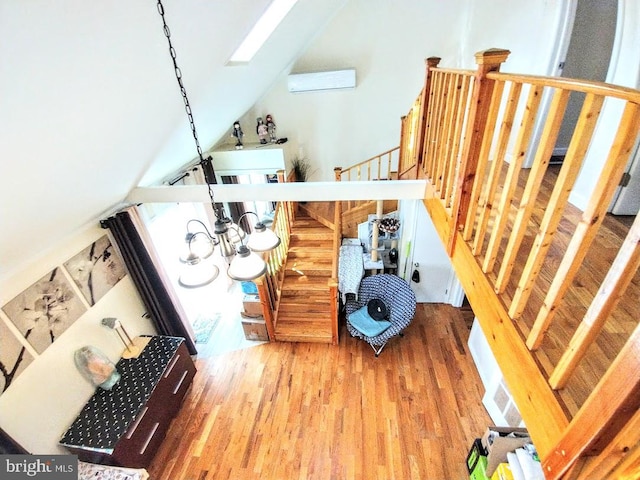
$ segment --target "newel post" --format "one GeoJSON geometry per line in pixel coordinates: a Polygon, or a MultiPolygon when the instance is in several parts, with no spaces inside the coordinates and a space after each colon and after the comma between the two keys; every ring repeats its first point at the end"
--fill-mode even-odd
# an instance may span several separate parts
{"type": "Polygon", "coordinates": [[[335,181],[341,181],[342,167],[334,167],[334,177],[335,181]]]}
{"type": "Polygon", "coordinates": [[[448,246],[449,254],[453,252],[457,232],[463,228],[466,220],[468,210],[479,157],[486,127],[489,110],[495,82],[487,77],[487,73],[499,71],[501,66],[511,52],[508,50],[491,48],[475,54],[477,68],[474,83],[461,161],[456,180],[456,186],[452,209],[452,216],[451,235],[448,246]]]}

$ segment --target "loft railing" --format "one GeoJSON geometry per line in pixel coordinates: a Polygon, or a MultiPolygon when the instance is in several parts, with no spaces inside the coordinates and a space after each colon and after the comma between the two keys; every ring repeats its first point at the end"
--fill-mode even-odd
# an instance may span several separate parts
{"type": "MultiPolygon", "coordinates": [[[[506,60],[509,51],[493,49],[476,54],[477,71],[439,69],[437,57],[427,60],[425,85],[407,116],[403,117],[400,162],[404,171],[429,181],[425,203],[531,435],[540,454],[547,478],[624,478],[640,461],[640,332],[637,315],[622,315],[620,322],[612,315],[637,273],[640,262],[640,222],[637,218],[621,246],[610,246],[607,260],[594,247],[608,208],[638,138],[640,123],[640,91],[600,83],[499,73],[500,64],[506,60]],[[598,133],[599,121],[613,132],[607,148],[600,152],[605,162],[585,210],[580,212],[568,201],[590,145],[603,143],[598,133]],[[572,96],[581,99],[581,109],[566,156],[548,196],[541,190],[569,100],[572,96]],[[617,346],[604,342],[611,358],[595,369],[587,357],[605,326],[616,331],[622,339],[617,346]],[[594,291],[586,292],[581,275],[599,276],[594,291]],[[603,105],[609,106],[607,116],[601,115],[603,105]],[[590,262],[599,268],[585,271],[590,262]]],[[[637,297],[631,307],[637,309],[637,297]]]]}
{"type": "MultiPolygon", "coordinates": [[[[402,163],[400,154],[401,146],[393,148],[375,156],[344,169],[337,167],[334,168],[335,181],[365,181],[390,180],[396,178],[402,163]]],[[[344,214],[348,212],[371,203],[371,201],[359,200],[355,201],[349,200],[345,202],[344,214]]]]}
{"type": "Polygon", "coordinates": [[[393,178],[394,174],[398,171],[399,151],[400,147],[394,147],[394,148],[344,169],[337,167],[333,170],[336,176],[336,181],[344,180],[351,181],[359,181],[388,180],[393,178]]]}
{"type": "MultiPolygon", "coordinates": [[[[277,202],[272,228],[274,232],[281,240],[280,245],[266,255],[267,270],[266,274],[255,281],[262,306],[263,315],[270,339],[275,339],[275,328],[282,284],[284,280],[284,272],[290,241],[291,226],[293,222],[293,208],[290,202],[277,202]]],[[[278,171],[278,182],[285,181],[284,172],[278,171]]]]}

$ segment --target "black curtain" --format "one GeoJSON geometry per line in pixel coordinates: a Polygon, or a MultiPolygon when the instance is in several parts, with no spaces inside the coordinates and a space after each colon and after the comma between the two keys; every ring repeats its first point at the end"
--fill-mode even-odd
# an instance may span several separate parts
{"type": "Polygon", "coordinates": [[[136,219],[131,216],[137,214],[129,209],[100,222],[104,228],[109,228],[120,251],[133,281],[159,334],[163,335],[183,337],[190,354],[195,355],[197,352],[195,344],[183,320],[181,308],[174,299],[155,264],[136,225],[136,219]]]}
{"type": "MultiPolygon", "coordinates": [[[[228,202],[229,210],[229,214],[234,222],[238,223],[241,216],[246,213],[244,203],[242,202],[228,202]]],[[[245,232],[250,233],[252,232],[251,222],[245,217],[239,225],[245,232]]],[[[223,184],[238,184],[238,180],[237,176],[221,176],[223,184]]]]}
{"type": "Polygon", "coordinates": [[[29,452],[25,449],[8,434],[4,430],[0,428],[0,454],[4,455],[11,454],[28,454],[29,452]]]}

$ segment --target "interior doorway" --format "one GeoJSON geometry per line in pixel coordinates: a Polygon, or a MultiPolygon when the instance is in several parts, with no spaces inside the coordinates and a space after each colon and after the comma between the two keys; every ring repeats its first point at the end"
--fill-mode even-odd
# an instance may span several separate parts
{"type": "MultiPolygon", "coordinates": [[[[562,77],[584,79],[596,81],[605,81],[608,73],[616,32],[618,5],[618,0],[580,0],[577,4],[569,43],[565,58],[561,65],[562,77]]],[[[555,148],[552,163],[561,163],[567,151],[584,99],[584,94],[574,93],[570,98],[555,148]]]]}

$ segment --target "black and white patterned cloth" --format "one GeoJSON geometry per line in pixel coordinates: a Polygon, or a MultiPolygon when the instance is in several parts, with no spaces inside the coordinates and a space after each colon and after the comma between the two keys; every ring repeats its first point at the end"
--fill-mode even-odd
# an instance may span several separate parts
{"type": "Polygon", "coordinates": [[[118,441],[126,432],[146,403],[175,353],[184,339],[179,337],[153,336],[138,358],[122,359],[116,364],[116,368],[121,375],[120,379],[111,390],[97,389],[60,441],[62,446],[80,447],[106,453],[112,453],[118,441]]]}
{"type": "Polygon", "coordinates": [[[359,287],[357,300],[349,298],[346,304],[347,321],[346,325],[351,336],[362,339],[371,345],[377,356],[389,339],[401,333],[412,322],[416,308],[416,297],[409,284],[398,276],[390,274],[377,274],[362,279],[359,287]],[[379,299],[383,301],[387,309],[391,326],[379,335],[371,337],[365,335],[348,322],[349,315],[367,304],[371,299],[379,299]]]}
{"type": "Polygon", "coordinates": [[[346,303],[346,296],[349,292],[357,297],[359,284],[364,275],[363,248],[358,241],[358,244],[344,243],[340,248],[339,254],[338,275],[338,289],[342,296],[343,303],[346,303]]]}

